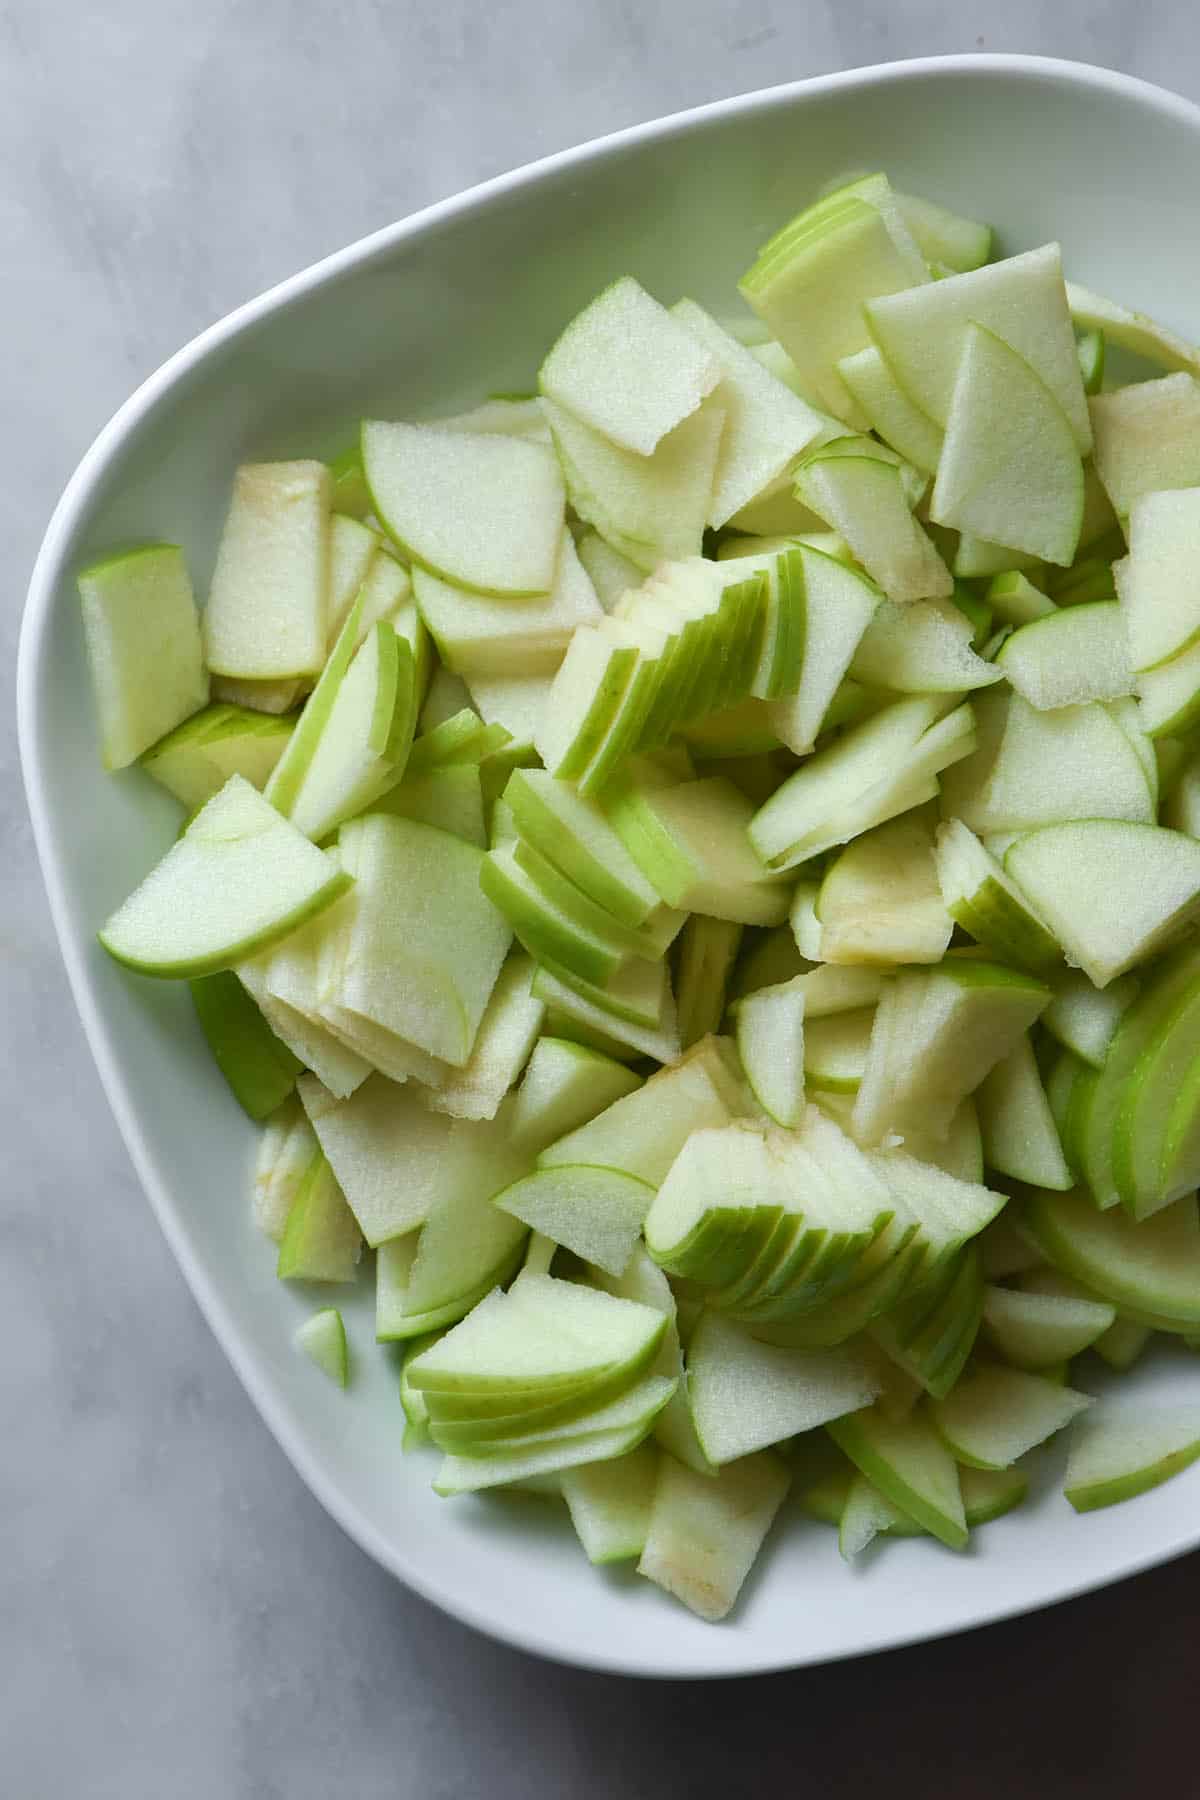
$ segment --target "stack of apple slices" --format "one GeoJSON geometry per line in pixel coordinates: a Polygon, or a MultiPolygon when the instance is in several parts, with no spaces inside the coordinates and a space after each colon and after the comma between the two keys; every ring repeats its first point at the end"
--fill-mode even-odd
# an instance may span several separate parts
{"type": "MultiPolygon", "coordinates": [[[[295,1290],[373,1278],[376,1339],[402,1346],[404,1447],[439,1451],[438,1493],[524,1488],[563,1504],[589,1560],[628,1561],[707,1620],[729,1612],[788,1489],[858,1557],[877,1538],[926,1535],[953,1548],[1026,1496],[1036,1449],[1071,1429],[1066,1496],[1081,1511],[1145,1490],[1200,1456],[1200,1408],[1114,1403],[1089,1378],[1200,1347],[1200,748],[1200,352],[1144,316],[1066,282],[1054,243],[991,262],[991,232],[873,174],[829,192],[776,233],[739,285],[755,317],[736,326],[621,277],[567,324],[541,364],[537,390],[428,423],[369,421],[343,457],[240,468],[202,614],[179,548],[157,544],[97,562],[79,578],[105,766],[141,765],[187,812],[178,841],[100,931],[104,947],[134,972],[188,980],[201,1027],[237,1101],[263,1124],[253,1214],[295,1290]],[[1112,386],[1105,341],[1153,365],[1152,378],[1112,386]]],[[[353,1368],[341,1311],[326,1304],[294,1332],[295,1344],[341,1386],[353,1368]]]]}

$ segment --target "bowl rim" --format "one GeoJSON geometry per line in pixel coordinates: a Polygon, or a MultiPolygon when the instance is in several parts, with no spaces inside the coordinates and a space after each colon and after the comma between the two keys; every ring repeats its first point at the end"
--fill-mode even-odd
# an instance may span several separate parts
{"type": "Polygon", "coordinates": [[[956,53],[866,65],[749,91],[626,127],[513,168],[420,209],[327,255],[240,305],[201,331],[145,378],[99,431],[72,473],[49,520],[30,578],[18,643],[16,698],[19,754],[37,856],[69,985],[101,1084],[137,1176],[199,1309],[275,1441],[319,1503],[361,1549],[423,1599],[495,1641],[560,1664],[601,1672],[659,1679],[726,1679],[841,1661],[964,1632],[1037,1611],[1171,1561],[1200,1544],[1200,1520],[1190,1539],[1132,1552],[1115,1567],[1055,1587],[1042,1599],[989,1605],[968,1621],[947,1628],[881,1628],[841,1651],[759,1651],[741,1636],[726,1666],[699,1668],[689,1660],[642,1662],[632,1641],[618,1653],[583,1654],[556,1644],[512,1614],[499,1619],[483,1605],[448,1589],[436,1574],[374,1527],[322,1466],[259,1377],[257,1359],[243,1349],[217,1282],[210,1279],[188,1246],[171,1197],[142,1133],[135,1098],[119,1069],[110,1033],[87,972],[83,943],[71,928],[65,881],[55,852],[50,801],[41,768],[39,685],[54,597],[66,571],[72,543],[112,457],[157,402],[219,347],[348,271],[365,267],[404,244],[504,195],[557,173],[613,158],[627,149],[682,135],[711,122],[787,107],[811,97],[940,77],[1015,76],[1068,84],[1134,98],[1200,132],[1200,106],[1161,86],[1097,64],[1026,54],[956,53]]]}

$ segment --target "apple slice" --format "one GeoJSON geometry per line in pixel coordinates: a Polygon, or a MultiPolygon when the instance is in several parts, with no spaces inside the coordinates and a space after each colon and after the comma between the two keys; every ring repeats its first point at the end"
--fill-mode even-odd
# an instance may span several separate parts
{"type": "Polygon", "coordinates": [[[1006,1469],[1028,1451],[1060,1431],[1093,1403],[1090,1397],[1034,1375],[983,1364],[959,1382],[953,1392],[930,1408],[934,1427],[957,1462],[984,1469],[1006,1469]]]}
{"type": "Polygon", "coordinates": [[[595,803],[582,798],[574,788],[539,769],[515,770],[504,792],[522,835],[554,863],[589,896],[629,926],[642,926],[661,902],[658,895],[595,803]]]}
{"type": "Polygon", "coordinates": [[[1122,611],[1127,628],[1132,667],[1139,672],[1155,668],[1192,646],[1200,635],[1200,606],[1191,584],[1197,546],[1200,542],[1200,486],[1144,493],[1133,506],[1129,518],[1129,557],[1114,569],[1122,611]]]}
{"type": "Polygon", "coordinates": [[[924,1132],[934,1139],[944,1137],[958,1105],[1010,1051],[1049,1003],[1050,991],[1036,980],[984,960],[948,959],[936,970],[901,972],[883,996],[876,1012],[867,1062],[854,1108],[854,1136],[862,1144],[879,1144],[888,1133],[924,1132]]]}
{"type": "Polygon", "coordinates": [[[1155,380],[1140,382],[1091,398],[1090,408],[1095,439],[1094,464],[1117,517],[1129,519],[1139,498],[1157,491],[1186,489],[1200,484],[1200,383],[1191,373],[1175,373],[1155,380]]]}
{"type": "Polygon", "coordinates": [[[698,555],[709,514],[725,417],[718,395],[713,396],[660,440],[653,454],[645,457],[620,446],[547,397],[544,406],[572,506],[617,551],[648,573],[663,559],[698,555]]]}
{"type": "Polygon", "coordinates": [[[482,850],[488,845],[480,764],[466,763],[436,766],[422,772],[410,773],[373,803],[372,809],[439,828],[482,850]]]}
{"type": "Polygon", "coordinates": [[[1091,1349],[1109,1366],[1118,1372],[1124,1372],[1133,1366],[1144,1352],[1154,1334],[1151,1329],[1118,1317],[1114,1324],[1091,1345],[1091,1349]]]}
{"type": "Polygon", "coordinates": [[[1020,570],[1015,569],[994,575],[987,589],[987,601],[997,619],[1018,628],[1037,619],[1055,615],[1057,609],[1054,602],[1036,586],[1020,570]]]}
{"type": "Polygon", "coordinates": [[[927,199],[896,192],[895,198],[901,214],[922,254],[928,262],[955,272],[966,272],[987,263],[992,253],[993,233],[990,226],[955,213],[927,199]]]}
{"type": "Polygon", "coordinates": [[[623,1274],[641,1233],[642,1224],[655,1190],[647,1183],[614,1169],[564,1165],[539,1170],[500,1192],[493,1203],[538,1232],[613,1275],[623,1274]]]}
{"type": "Polygon", "coordinates": [[[790,1473],[783,1461],[768,1451],[726,1466],[716,1477],[695,1473],[667,1455],[662,1456],[646,1540],[637,1570],[709,1622],[722,1620],[731,1610],[790,1484],[790,1473]]]}
{"type": "Polygon", "coordinates": [[[948,949],[954,924],[939,891],[934,855],[933,824],[927,813],[913,811],[857,838],[831,862],[819,886],[814,909],[820,928],[821,959],[833,963],[937,963],[948,949]]]}
{"type": "Polygon", "coordinates": [[[794,362],[803,388],[820,406],[857,424],[862,421],[835,367],[842,358],[864,348],[869,340],[861,305],[869,296],[891,294],[927,280],[926,268],[890,196],[885,178],[868,178],[876,182],[874,191],[858,183],[793,219],[762,248],[758,259],[739,284],[741,293],[794,362]]]}
{"type": "Polygon", "coordinates": [[[728,980],[737,956],[744,932],[743,925],[698,914],[690,915],[679,937],[679,947],[675,962],[675,989],[680,1045],[685,1050],[719,1029],[725,1013],[728,980]]]}
{"type": "Polygon", "coordinates": [[[946,422],[946,439],[930,504],[930,517],[937,523],[1007,544],[1046,561],[1069,566],[1076,553],[1083,517],[1083,471],[1070,420],[1038,374],[1007,342],[973,322],[966,326],[961,361],[946,422]]]}
{"type": "Polygon", "coordinates": [[[671,1069],[664,1069],[624,1096],[618,1097],[602,1112],[544,1149],[537,1159],[541,1168],[588,1165],[619,1170],[657,1188],[662,1182],[690,1136],[698,1130],[728,1125],[738,1100],[737,1089],[717,1050],[709,1045],[699,1046],[671,1069]]]}
{"type": "Polygon", "coordinates": [[[1200,1458],[1200,1411],[1193,1405],[1135,1407],[1117,1402],[1106,1402],[1074,1426],[1064,1485],[1065,1496],[1077,1512],[1090,1511],[1126,1500],[1155,1488],[1200,1458]]]}
{"type": "Polygon", "coordinates": [[[1082,1192],[1065,1195],[1034,1193],[1026,1201],[1022,1224],[1050,1262],[1126,1315],[1152,1317],[1180,1333],[1195,1331],[1200,1321],[1200,1225],[1194,1197],[1188,1196],[1144,1221],[1134,1221],[1119,1210],[1097,1211],[1082,1192]]]}
{"type": "Polygon", "coordinates": [[[652,454],[663,437],[693,412],[723,377],[723,361],[677,311],[667,312],[636,280],[627,276],[612,283],[572,320],[542,364],[539,381],[542,393],[618,445],[645,457],[652,454]]]}
{"type": "Polygon", "coordinates": [[[277,1266],[278,1278],[339,1283],[355,1280],[362,1244],[361,1233],[324,1156],[317,1153],[297,1191],[281,1241],[277,1266]]]}
{"type": "Polygon", "coordinates": [[[303,1065],[277,1037],[234,972],[226,971],[193,980],[190,984],[191,995],[209,1047],[235,1098],[252,1119],[263,1119],[276,1110],[292,1091],[303,1065]]]}
{"type": "Polygon", "coordinates": [[[905,602],[951,594],[954,580],[936,550],[911,513],[898,467],[871,456],[838,456],[820,450],[804,460],[795,474],[796,496],[846,538],[863,568],[893,601],[905,602]]]}
{"type": "Polygon", "coordinates": [[[884,976],[878,969],[822,966],[803,972],[806,1020],[876,1005],[886,984],[884,976]]]}
{"type": "Polygon", "coordinates": [[[1200,373],[1200,349],[1141,312],[1131,310],[1093,292],[1080,284],[1068,281],[1066,287],[1071,316],[1077,329],[1100,332],[1111,342],[1168,370],[1200,373]]]}
{"type": "Polygon", "coordinates": [[[1066,1048],[1096,1069],[1102,1069],[1117,1028],[1137,997],[1137,976],[1124,976],[1102,988],[1092,985],[1085,974],[1073,969],[1054,981],[1054,998],[1042,1014],[1042,1025],[1066,1048]]]}
{"type": "Polygon", "coordinates": [[[640,1086],[639,1077],[612,1059],[566,1040],[543,1035],[536,1043],[514,1102],[511,1117],[513,1141],[535,1153],[560,1138],[564,1137],[640,1086]]]}
{"type": "Polygon", "coordinates": [[[432,1109],[463,1119],[494,1119],[504,1098],[518,1081],[538,1040],[545,1013],[544,1003],[532,996],[533,964],[527,957],[512,954],[502,968],[482,1018],[470,1058],[462,1069],[449,1074],[439,1088],[428,1092],[427,1103],[432,1109]]]}
{"type": "Polygon", "coordinates": [[[870,1336],[888,1357],[932,1396],[942,1398],[955,1386],[975,1345],[983,1312],[984,1289],[977,1251],[971,1246],[939,1267],[936,1279],[923,1283],[911,1297],[904,1295],[885,1313],[869,1325],[870,1336]]]}
{"type": "Polygon", "coordinates": [[[520,943],[535,958],[601,988],[607,988],[630,962],[630,951],[615,933],[595,931],[561,906],[557,897],[538,881],[536,874],[518,860],[519,846],[505,846],[487,853],[479,871],[482,891],[511,926],[520,943]]]}
{"type": "Polygon", "coordinates": [[[329,617],[328,592],[331,484],[328,470],[319,462],[301,461],[245,465],[238,470],[203,618],[204,656],[213,673],[243,680],[270,681],[318,673],[326,657],[329,617]]]}
{"type": "Polygon", "coordinates": [[[787,893],[763,868],[746,837],[754,812],[753,804],[728,781],[716,777],[667,787],[644,788],[627,779],[607,789],[602,802],[606,818],[666,905],[735,922],[762,925],[778,925],[787,915],[787,893]]]}
{"type": "Polygon", "coordinates": [[[1195,643],[1168,662],[1138,675],[1136,682],[1141,723],[1146,733],[1156,740],[1165,735],[1191,730],[1200,714],[1200,643],[1195,643]]]}
{"type": "Polygon", "coordinates": [[[687,1352],[689,1399],[698,1439],[709,1461],[719,1467],[870,1404],[879,1393],[879,1383],[869,1359],[848,1348],[812,1352],[783,1349],[756,1341],[746,1330],[712,1310],[704,1312],[687,1352]]]}
{"type": "Polygon", "coordinates": [[[1061,962],[1058,944],[1003,868],[961,820],[951,818],[939,828],[936,845],[936,867],[942,897],[949,915],[982,945],[1007,962],[1042,976],[1061,962]]]}
{"type": "Polygon", "coordinates": [[[773,701],[767,715],[769,724],[787,747],[800,756],[812,749],[863,635],[883,598],[877,587],[860,573],[831,556],[807,546],[797,545],[802,575],[802,657],[799,682],[791,696],[773,701]]]}
{"type": "Polygon", "coordinates": [[[241,706],[219,703],[207,706],[161,738],[141,758],[141,767],[179,800],[189,812],[196,810],[222,788],[232,774],[239,774],[262,792],[287,745],[295,727],[294,719],[261,714],[241,706]]]}
{"type": "Polygon", "coordinates": [[[256,1155],[252,1196],[252,1215],[257,1229],[277,1244],[282,1240],[288,1217],[299,1186],[320,1148],[297,1097],[292,1096],[266,1121],[256,1155]]]}
{"type": "Polygon", "coordinates": [[[236,974],[277,1037],[337,1098],[346,1098],[369,1077],[371,1065],[331,1031],[321,1016],[316,984],[320,940],[328,919],[330,931],[342,929],[335,923],[341,910],[339,902],[313,923],[298,930],[266,954],[237,964],[236,974]]]}
{"type": "Polygon", "coordinates": [[[838,1523],[839,1537],[839,1552],[845,1560],[851,1561],[863,1552],[880,1533],[896,1535],[920,1535],[921,1529],[861,1475],[856,1475],[851,1481],[838,1523]]]}
{"type": "Polygon", "coordinates": [[[809,758],[756,813],[749,827],[750,842],[770,870],[788,869],[932,797],[936,790],[936,773],[950,761],[970,753],[973,737],[970,708],[962,708],[964,732],[949,726],[944,702],[932,697],[910,697],[887,706],[809,758]]]}
{"type": "Polygon", "coordinates": [[[782,984],[762,988],[736,1002],[731,1010],[735,1018],[738,1051],[752,1092],[765,1113],[782,1126],[795,1129],[803,1117],[805,1080],[805,1041],[803,976],[782,984]]]}
{"type": "Polygon", "coordinates": [[[942,449],[943,433],[933,420],[912,402],[897,381],[877,348],[871,345],[837,362],[837,371],[852,397],[877,434],[912,465],[930,475],[935,474],[942,449]]]}
{"type": "Polygon", "coordinates": [[[601,1566],[641,1557],[647,1540],[660,1459],[654,1445],[644,1444],[609,1462],[594,1462],[562,1471],[562,1491],[575,1529],[590,1563],[601,1566]]]}
{"type": "Polygon", "coordinates": [[[99,940],[115,959],[141,973],[167,977],[194,977],[225,969],[286,935],[328,905],[349,886],[349,877],[327,856],[312,845],[240,776],[234,776],[195,816],[180,839],[101,929],[99,940]]]}
{"type": "Polygon", "coordinates": [[[968,1535],[956,1465],[922,1411],[916,1411],[901,1421],[889,1420],[875,1407],[832,1422],[825,1428],[855,1466],[889,1501],[953,1550],[965,1547],[968,1535]]]}
{"type": "Polygon", "coordinates": [[[606,541],[597,530],[589,526],[575,542],[579,558],[591,581],[600,604],[606,613],[611,613],[616,603],[628,593],[640,588],[646,572],[606,541]]]}
{"type": "Polygon", "coordinates": [[[1200,908],[1200,844],[1162,827],[1124,821],[1093,819],[1045,827],[1020,837],[1005,856],[1006,871],[1021,885],[1072,961],[1100,988],[1183,933],[1200,908]]]}
{"type": "Polygon", "coordinates": [[[995,667],[1030,705],[1040,710],[1115,699],[1133,693],[1134,681],[1122,607],[1110,600],[1071,606],[1023,626],[1008,638],[997,654],[995,667]]]}
{"type": "Polygon", "coordinates": [[[1075,1181],[1068,1166],[1040,1076],[1031,1041],[1027,1034],[987,1075],[976,1094],[985,1160],[991,1169],[1025,1183],[1045,1189],[1069,1190],[1075,1181]]]}
{"type": "Polygon", "coordinates": [[[453,586],[484,594],[528,597],[551,592],[561,544],[564,496],[559,464],[547,446],[518,438],[448,431],[430,426],[365,421],[362,428],[362,464],[377,516],[406,557],[453,586]]]}
{"type": "Polygon", "coordinates": [[[1156,809],[1138,751],[1110,710],[1098,703],[1040,713],[1019,695],[998,691],[977,695],[972,703],[977,735],[976,750],[947,772],[943,782],[942,812],[980,833],[1020,832],[1069,820],[1114,818],[1151,823],[1156,809]]]}
{"type": "Polygon", "coordinates": [[[983,661],[971,648],[972,626],[953,600],[928,600],[901,606],[889,600],[880,605],[859,643],[850,665],[850,676],[870,687],[906,693],[961,693],[1003,680],[1003,671],[983,661]]]}
{"type": "Polygon", "coordinates": [[[467,1061],[488,1000],[511,941],[511,930],[479,888],[482,854],[452,835],[414,822],[373,813],[361,821],[355,908],[338,992],[339,1004],[459,1068],[467,1061]]]}
{"type": "Polygon", "coordinates": [[[507,1455],[490,1455],[483,1457],[445,1456],[433,1484],[435,1492],[444,1498],[499,1486],[542,1492],[541,1482],[563,1470],[598,1461],[609,1461],[627,1454],[641,1444],[663,1404],[663,1391],[669,1392],[669,1383],[646,1383],[640,1400],[641,1414],[632,1425],[578,1433],[507,1455]]]}
{"type": "Polygon", "coordinates": [[[349,1362],[345,1329],[340,1312],[335,1308],[324,1308],[315,1313],[298,1328],[293,1337],[294,1346],[308,1357],[339,1387],[346,1388],[349,1376],[349,1362]]]}
{"type": "Polygon", "coordinates": [[[872,337],[910,398],[940,425],[948,424],[964,341],[971,326],[981,326],[1005,342],[1039,377],[1069,422],[1078,450],[1085,453],[1091,442],[1088,413],[1066,299],[1059,246],[1053,243],[970,272],[866,301],[863,308],[872,337]]]}
{"type": "Polygon", "coordinates": [[[646,1025],[624,1018],[603,1003],[603,991],[572,985],[555,970],[541,964],[534,979],[533,993],[547,1005],[546,1026],[555,1035],[569,1037],[606,1055],[631,1060],[639,1054],[665,1065],[677,1059],[680,1049],[677,1015],[669,983],[661,995],[661,1012],[658,1024],[646,1025]]]}
{"type": "Polygon", "coordinates": [[[671,314],[721,368],[719,401],[726,411],[725,427],[717,466],[709,523],[716,530],[787,470],[794,458],[825,430],[825,420],[779,380],[695,302],[684,299],[671,308],[671,314]]]}
{"type": "Polygon", "coordinates": [[[594,624],[604,616],[589,578],[578,557],[570,532],[562,529],[552,583],[546,594],[522,599],[477,594],[451,584],[419,567],[413,574],[413,589],[418,609],[435,642],[444,665],[467,678],[554,674],[578,624],[594,624]]]}
{"type": "Polygon", "coordinates": [[[327,608],[327,642],[332,649],[381,547],[380,537],[360,520],[334,511],[330,521],[327,608]]]}
{"type": "Polygon", "coordinates": [[[86,646],[99,725],[103,766],[110,771],[127,766],[207,704],[210,688],[202,657],[200,629],[193,592],[182,551],[174,545],[153,544],[105,558],[80,571],[78,579],[86,646]]]}

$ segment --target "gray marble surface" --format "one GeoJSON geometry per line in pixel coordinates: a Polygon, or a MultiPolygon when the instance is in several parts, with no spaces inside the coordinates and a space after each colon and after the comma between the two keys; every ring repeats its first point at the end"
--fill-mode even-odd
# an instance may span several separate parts
{"type": "MultiPolygon", "coordinates": [[[[1115,1795],[1149,1787],[1187,1764],[1198,1559],[1031,1620],[857,1665],[716,1688],[640,1685],[552,1668],[479,1639],[406,1593],[350,1544],[310,1498],[267,1434],[200,1319],[139,1191],[85,1051],[46,916],[19,781],[10,706],[0,736],[0,897],[3,1186],[0,1201],[0,1791],[13,1800],[181,1800],[436,1797],[723,1795],[762,1783],[849,1796],[936,1783],[953,1797],[1115,1795]]],[[[528,0],[341,0],[115,0],[90,8],[55,0],[6,0],[0,7],[1,411],[10,448],[0,504],[10,581],[2,618],[4,656],[12,664],[26,573],[56,494],[97,428],[138,380],[180,343],[245,297],[361,233],[507,166],[624,124],[732,92],[839,66],[962,49],[1038,51],[1112,64],[1200,97],[1200,34],[1190,9],[1161,0],[949,5],[931,0],[641,0],[543,7],[528,0]]]]}

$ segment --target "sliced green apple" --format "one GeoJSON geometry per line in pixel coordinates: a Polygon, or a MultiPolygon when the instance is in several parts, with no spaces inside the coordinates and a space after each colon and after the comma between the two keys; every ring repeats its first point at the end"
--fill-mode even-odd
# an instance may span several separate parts
{"type": "Polygon", "coordinates": [[[293,1337],[294,1345],[338,1386],[346,1388],[349,1376],[349,1361],[345,1328],[340,1312],[335,1308],[324,1308],[315,1313],[298,1328],[293,1337]]]}
{"type": "Polygon", "coordinates": [[[1108,1401],[1075,1424],[1064,1482],[1065,1496],[1077,1512],[1090,1511],[1126,1500],[1156,1487],[1195,1462],[1200,1455],[1200,1411],[1193,1405],[1136,1407],[1108,1401]]]}
{"type": "Polygon", "coordinates": [[[981,1365],[957,1384],[953,1392],[930,1408],[934,1427],[958,1462],[982,1469],[1005,1469],[1032,1448],[1056,1434],[1092,1404],[1090,1397],[1030,1374],[991,1365],[981,1365]]]}
{"type": "Polygon", "coordinates": [[[203,619],[204,657],[212,673],[244,680],[267,681],[316,674],[325,662],[328,642],[328,590],[331,487],[329,471],[319,462],[301,461],[245,465],[237,471],[230,510],[225,523],[203,619]]]}
{"type": "Polygon", "coordinates": [[[687,1350],[688,1394],[697,1436],[707,1458],[718,1467],[872,1404],[880,1387],[869,1359],[848,1348],[812,1352],[785,1349],[755,1341],[744,1328],[709,1309],[703,1314],[687,1350]]]}
{"type": "Polygon", "coordinates": [[[104,768],[114,770],[129,765],[207,704],[209,690],[195,601],[182,551],[174,545],[153,544],[102,559],[79,572],[78,583],[87,651],[97,712],[104,768]]]}

